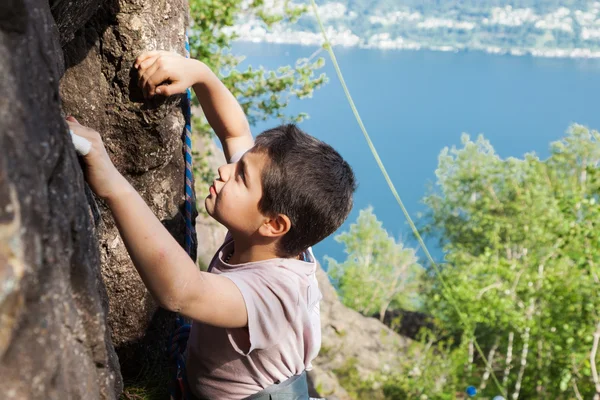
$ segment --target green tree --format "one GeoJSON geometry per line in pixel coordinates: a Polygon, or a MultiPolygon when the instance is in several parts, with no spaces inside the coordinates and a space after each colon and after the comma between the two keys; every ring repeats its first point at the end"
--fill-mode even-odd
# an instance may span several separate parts
{"type": "Polygon", "coordinates": [[[600,133],[574,124],[563,140],[553,143],[549,159],[541,160],[532,153],[521,159],[501,159],[482,136],[474,142],[464,135],[462,148],[441,151],[437,173],[439,192],[426,196],[425,201],[430,209],[427,231],[439,237],[446,254],[441,277],[431,275],[425,298],[428,311],[435,316],[438,327],[463,336],[468,354],[466,366],[455,371],[465,384],[479,385],[485,396],[499,394],[482,360],[474,354],[470,339],[474,336],[485,352],[501,385],[511,398],[591,398],[596,392],[593,375],[596,364],[591,358],[597,324],[600,320],[598,293],[600,286],[600,205],[600,133]],[[468,321],[466,325],[462,323],[449,299],[453,299],[468,321]],[[442,287],[440,277],[448,284],[449,291],[442,287]]]}
{"type": "Polygon", "coordinates": [[[349,231],[336,235],[335,240],[344,244],[347,257],[344,262],[340,263],[331,258],[325,257],[328,264],[328,272],[333,279],[343,303],[347,306],[367,316],[377,314],[382,322],[387,308],[413,308],[414,304],[416,289],[422,269],[418,264],[414,249],[406,248],[387,233],[375,216],[372,207],[360,211],[356,222],[350,226],[349,231]]]}
{"type": "Polygon", "coordinates": [[[459,387],[454,370],[464,362],[464,352],[462,348],[456,349],[450,341],[439,341],[433,335],[429,334],[424,337],[422,345],[414,344],[410,345],[402,356],[404,361],[403,371],[399,373],[395,371],[387,374],[381,374],[377,377],[383,390],[386,399],[393,400],[410,400],[414,399],[433,400],[454,400],[458,398],[457,393],[461,394],[465,387],[459,387]]]}

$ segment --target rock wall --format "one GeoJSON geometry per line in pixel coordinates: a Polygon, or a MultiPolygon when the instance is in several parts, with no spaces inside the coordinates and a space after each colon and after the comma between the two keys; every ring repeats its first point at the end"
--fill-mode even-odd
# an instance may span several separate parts
{"type": "Polygon", "coordinates": [[[80,28],[88,12],[96,10],[100,0],[70,2],[70,13],[62,12],[57,24],[51,14],[50,4],[43,0],[9,0],[0,2],[0,310],[0,391],[2,399],[116,399],[122,388],[118,362],[106,326],[107,296],[100,274],[100,260],[94,228],[94,220],[86,196],[84,180],[61,114],[58,85],[64,70],[61,37],[67,37],[56,26],[70,27],[65,32],[80,28]]]}
{"type": "MultiPolygon", "coordinates": [[[[64,49],[67,69],[61,83],[60,92],[65,112],[74,115],[81,123],[92,127],[101,133],[110,156],[117,168],[130,181],[177,240],[183,243],[185,228],[183,216],[184,196],[184,164],[182,140],[184,121],[181,109],[182,96],[146,101],[137,85],[138,77],[133,67],[134,59],[144,51],[156,49],[183,52],[187,17],[187,1],[181,0],[106,0],[85,27],[77,32],[64,49]]],[[[142,368],[165,361],[166,340],[174,327],[174,316],[156,306],[132,264],[109,211],[103,204],[99,204],[101,219],[98,231],[103,278],[109,295],[109,312],[108,321],[125,376],[136,376],[142,368]]]]}

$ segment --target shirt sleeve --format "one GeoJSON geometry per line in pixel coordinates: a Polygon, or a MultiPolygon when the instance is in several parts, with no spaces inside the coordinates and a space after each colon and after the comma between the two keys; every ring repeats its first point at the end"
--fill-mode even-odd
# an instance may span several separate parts
{"type": "Polygon", "coordinates": [[[249,149],[249,148],[247,149],[243,149],[238,151],[232,155],[229,161],[229,163],[234,163],[238,162],[249,149]]]}
{"type": "Polygon", "coordinates": [[[300,302],[299,293],[301,284],[295,275],[284,270],[278,271],[277,267],[272,267],[267,270],[252,270],[231,272],[222,274],[233,281],[241,292],[245,302],[248,319],[248,328],[228,329],[228,334],[231,344],[237,352],[243,355],[247,355],[255,349],[267,349],[281,342],[282,335],[289,332],[293,323],[300,313],[300,302]]]}

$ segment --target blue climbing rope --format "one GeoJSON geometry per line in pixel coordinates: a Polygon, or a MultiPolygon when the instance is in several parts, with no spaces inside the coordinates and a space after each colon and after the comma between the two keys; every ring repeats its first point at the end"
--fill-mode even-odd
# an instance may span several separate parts
{"type": "MultiPolygon", "coordinates": [[[[185,208],[184,212],[185,228],[185,251],[192,257],[193,234],[192,209],[194,201],[192,159],[192,146],[191,107],[192,99],[191,88],[187,88],[185,97],[182,101],[182,110],[185,122],[185,127],[182,136],[184,145],[185,163],[185,208]]],[[[170,388],[169,388],[171,399],[177,400],[182,399],[188,399],[186,374],[185,373],[185,359],[184,355],[191,327],[179,314],[176,320],[177,327],[171,336],[169,343],[168,352],[169,360],[173,370],[170,388]]],[[[186,33],[185,38],[185,52],[186,58],[190,58],[190,49],[188,37],[186,33]]]]}
{"type": "Polygon", "coordinates": [[[178,316],[177,321],[178,327],[171,336],[168,350],[169,362],[173,371],[169,391],[172,400],[188,400],[187,379],[185,372],[185,358],[184,354],[191,329],[191,324],[185,324],[182,318],[178,316]]]}
{"type": "MultiPolygon", "coordinates": [[[[194,197],[192,184],[193,180],[192,159],[192,145],[191,110],[191,98],[192,100],[191,88],[186,89],[186,95],[185,99],[182,103],[183,112],[185,121],[184,141],[185,153],[185,223],[186,227],[185,234],[185,247],[186,251],[190,256],[192,253],[192,236],[193,232],[192,217],[192,209],[194,197]]],[[[190,48],[187,33],[185,39],[185,50],[186,58],[190,58],[190,48]]]]}

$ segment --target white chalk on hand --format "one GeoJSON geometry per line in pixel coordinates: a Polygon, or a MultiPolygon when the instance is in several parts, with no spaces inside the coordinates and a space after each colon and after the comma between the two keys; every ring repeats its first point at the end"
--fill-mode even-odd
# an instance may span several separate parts
{"type": "Polygon", "coordinates": [[[92,146],[91,142],[84,138],[75,134],[72,130],[70,130],[71,138],[76,151],[79,155],[83,156],[87,155],[90,151],[92,146]]]}

